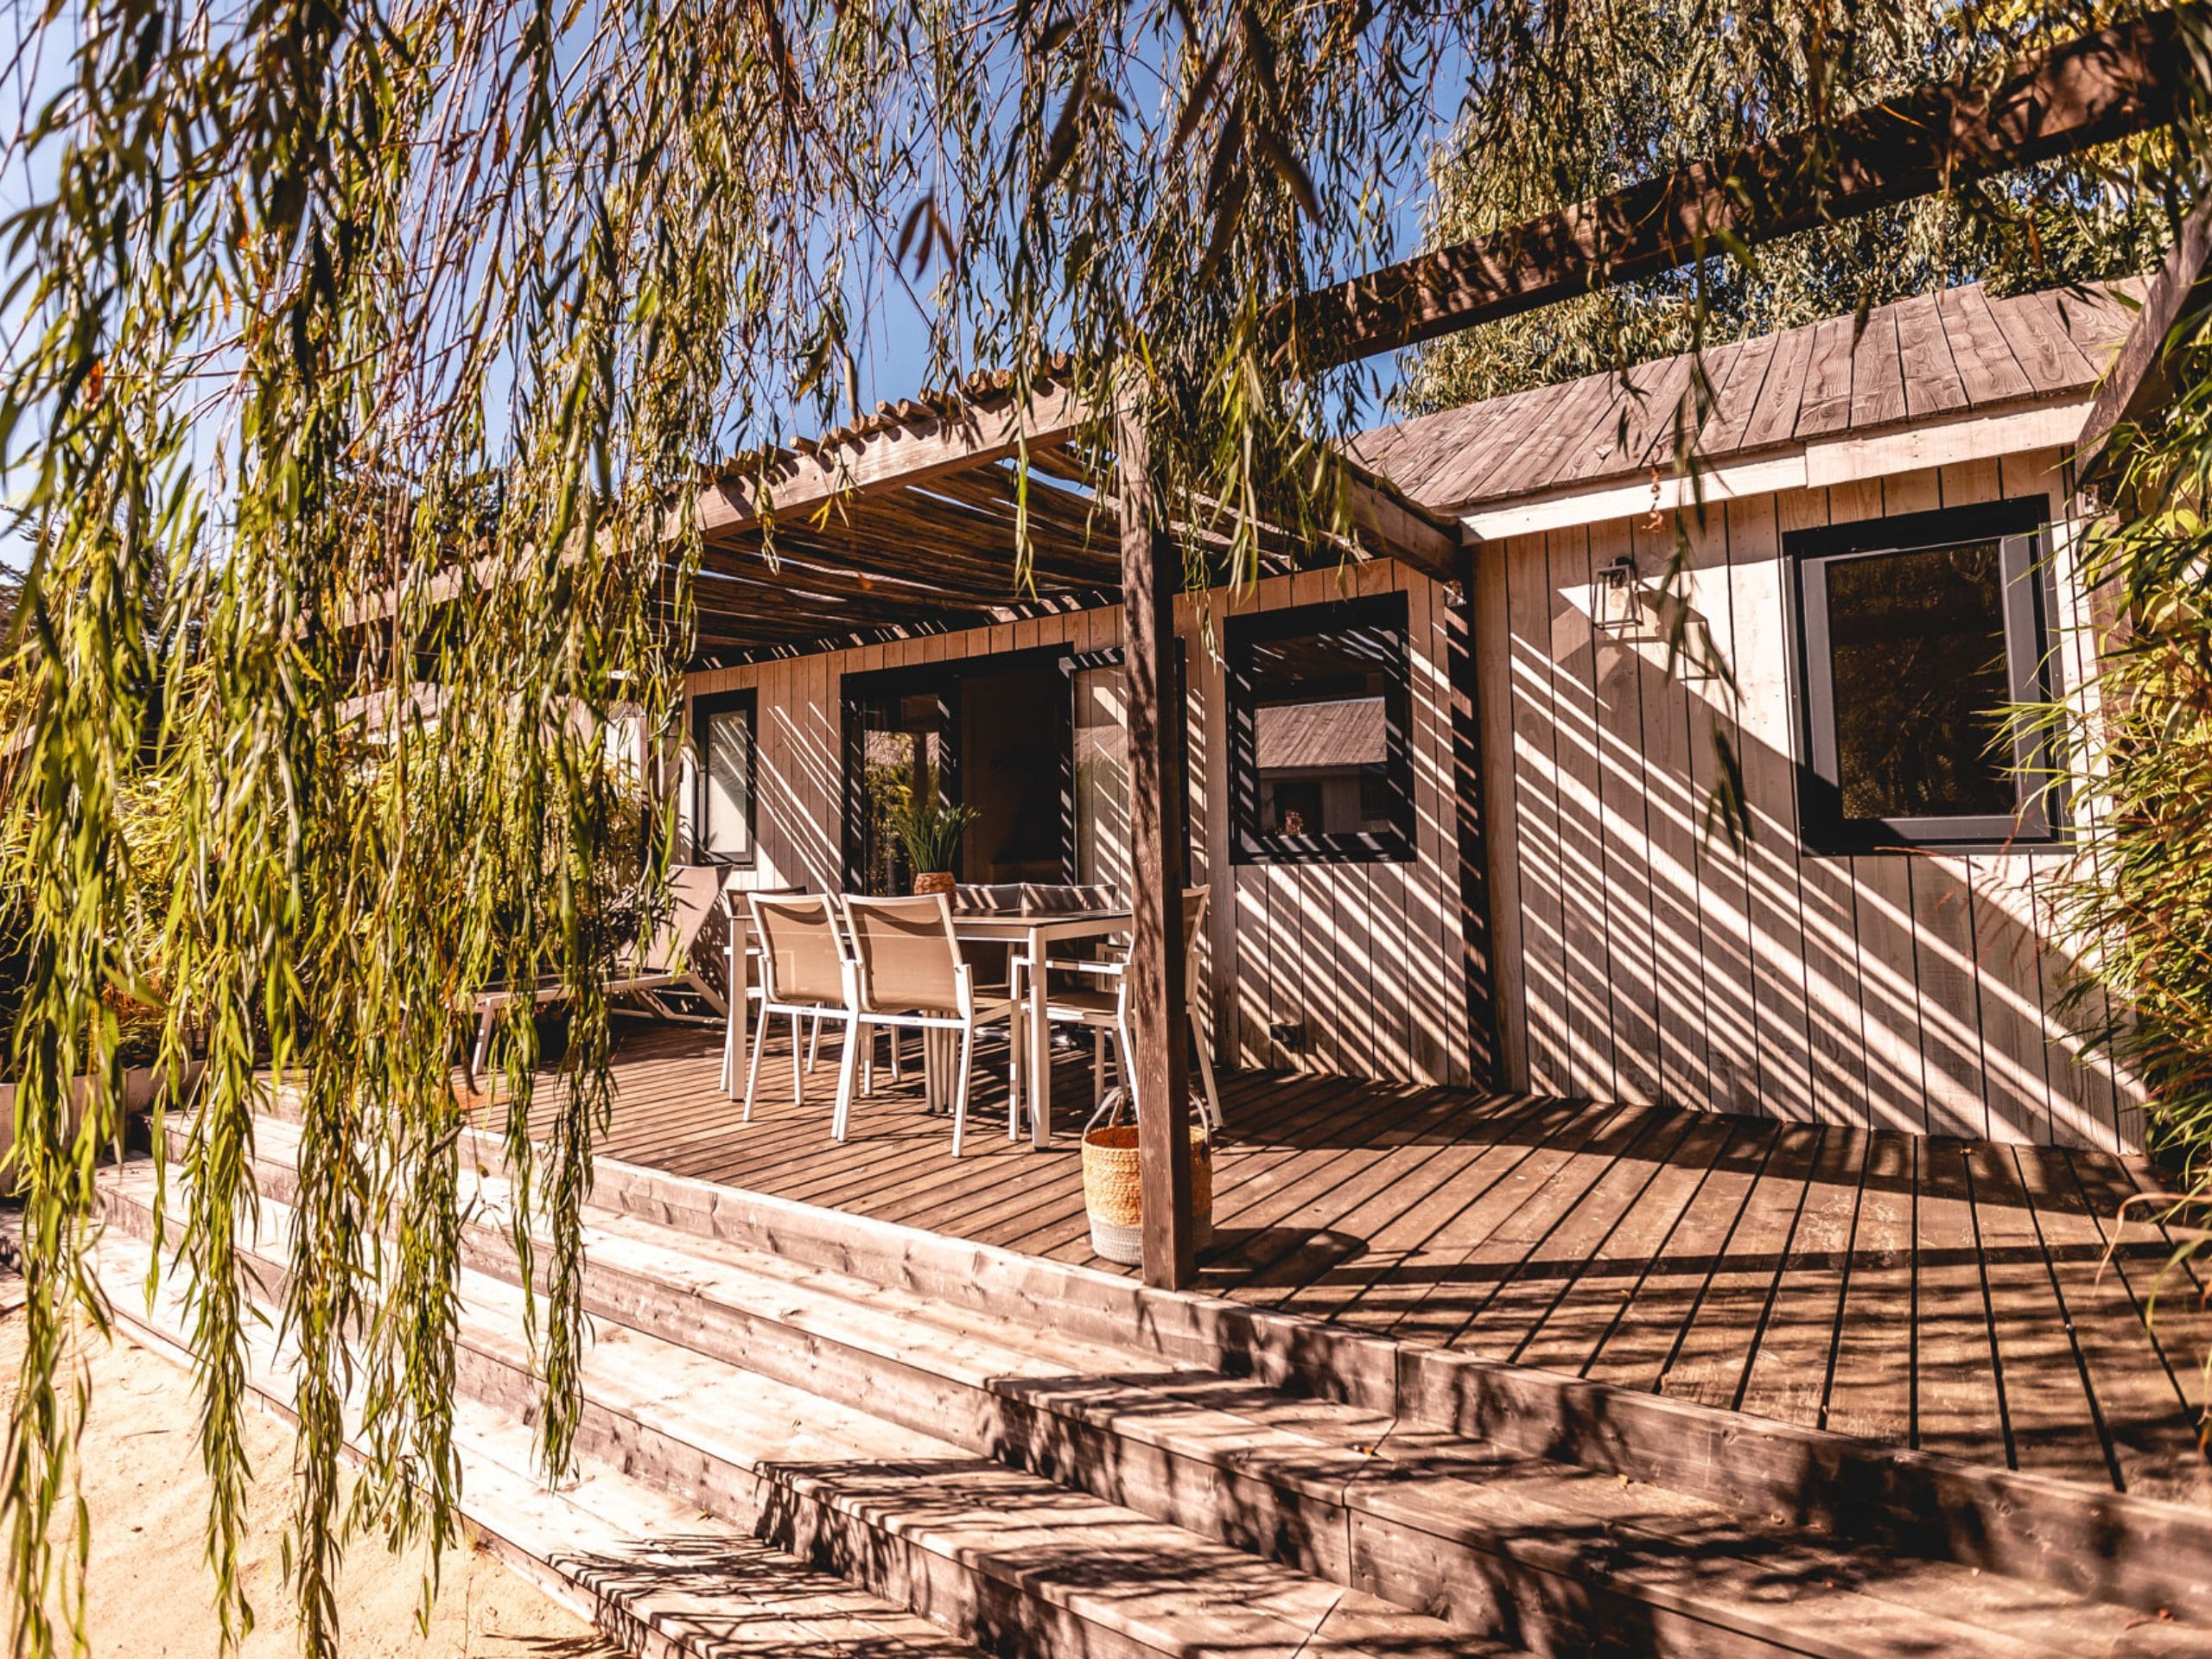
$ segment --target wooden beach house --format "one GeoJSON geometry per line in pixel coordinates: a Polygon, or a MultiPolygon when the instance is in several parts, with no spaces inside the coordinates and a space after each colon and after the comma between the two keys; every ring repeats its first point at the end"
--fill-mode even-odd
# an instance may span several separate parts
{"type": "MultiPolygon", "coordinates": [[[[1699,395],[1688,355],[1392,423],[1353,446],[1373,480],[1364,562],[1278,547],[1274,575],[1178,609],[1193,880],[1216,888],[1202,962],[1218,1059],[1228,1067],[1538,1092],[1862,1128],[2135,1152],[2143,1131],[2134,1089],[2082,1040],[2050,898],[2065,840],[2035,753],[2000,741],[1999,710],[2084,686],[2090,645],[2069,453],[2140,286],[1996,296],[1964,286],[1708,352],[1699,395]],[[1742,847],[1704,827],[1721,762],[1716,734],[1739,759],[1751,833],[1742,847]],[[1668,672],[1676,602],[1732,673],[1668,672]],[[1679,525],[1687,569],[1669,588],[1679,525]]],[[[712,498],[689,729],[694,855],[759,886],[882,891],[899,879],[874,791],[928,772],[982,815],[962,852],[964,882],[1119,881],[1128,875],[1116,546],[1056,446],[1071,413],[1048,393],[1033,410],[989,410],[965,438],[939,407],[901,404],[795,455],[771,572],[743,510],[712,498]],[[1027,428],[1038,600],[1007,604],[1015,423],[1027,428]],[[810,494],[842,474],[857,484],[823,529],[804,522],[810,494]]]]}

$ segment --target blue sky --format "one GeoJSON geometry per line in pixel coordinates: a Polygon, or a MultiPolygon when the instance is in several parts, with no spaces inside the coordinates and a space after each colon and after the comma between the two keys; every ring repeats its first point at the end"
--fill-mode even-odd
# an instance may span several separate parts
{"type": "MultiPolygon", "coordinates": [[[[927,379],[927,331],[920,312],[904,283],[875,283],[884,296],[857,340],[859,389],[863,408],[919,391],[927,379]]],[[[11,114],[35,110],[67,85],[74,19],[66,10],[56,14],[35,56],[16,58],[13,73],[0,82],[0,105],[12,105],[11,114]]],[[[1391,232],[1390,257],[1401,257],[1418,246],[1426,181],[1418,151],[1384,187],[1391,232]]],[[[49,141],[29,166],[18,151],[0,166],[0,216],[15,213],[51,189],[59,145],[49,141]]],[[[1440,110],[1432,119],[1436,137],[1447,131],[1464,73],[1458,64],[1444,64],[1436,77],[1440,110]]],[[[1367,365],[1384,393],[1400,378],[1397,361],[1386,357],[1367,365]]],[[[0,314],[0,327],[12,334],[23,320],[19,302],[0,314]]],[[[786,427],[786,435],[808,430],[814,423],[810,410],[786,427]]],[[[491,397],[494,422],[504,399],[496,385],[491,397]]]]}

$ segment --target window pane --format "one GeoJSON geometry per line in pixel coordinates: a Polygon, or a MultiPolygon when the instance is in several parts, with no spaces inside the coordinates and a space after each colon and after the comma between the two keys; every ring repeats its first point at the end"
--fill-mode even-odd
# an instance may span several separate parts
{"type": "Polygon", "coordinates": [[[1078,671],[1074,677],[1074,740],[1077,880],[1086,884],[1110,884],[1126,887],[1128,877],[1128,765],[1124,677],[1120,669],[1103,667],[1078,671]]]}
{"type": "Polygon", "coordinates": [[[750,760],[751,729],[747,711],[741,709],[711,713],[706,718],[706,785],[701,845],[703,855],[711,859],[737,859],[748,855],[751,843],[750,760]]]}
{"type": "Polygon", "coordinates": [[[1998,742],[2010,693],[2004,634],[2002,561],[1999,543],[1991,540],[1963,545],[1834,560],[1825,564],[1840,789],[1845,817],[1856,819],[2008,816],[2018,804],[2008,755],[1998,742]]]}
{"type": "Polygon", "coordinates": [[[1261,836],[1318,836],[1386,833],[1394,829],[1395,793],[1389,781],[1389,698],[1392,666],[1401,650],[1393,637],[1368,629],[1350,630],[1255,643],[1250,664],[1254,753],[1261,836]]]}

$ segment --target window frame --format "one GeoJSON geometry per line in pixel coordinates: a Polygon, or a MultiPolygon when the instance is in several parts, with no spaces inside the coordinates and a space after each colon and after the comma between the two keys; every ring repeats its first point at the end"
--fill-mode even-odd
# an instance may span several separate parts
{"type": "Polygon", "coordinates": [[[1411,631],[1407,595],[1402,591],[1231,617],[1224,628],[1224,677],[1230,856],[1236,865],[1411,862],[1418,859],[1411,737],[1411,631]],[[1346,632],[1356,628],[1387,634],[1395,642],[1387,669],[1385,698],[1386,758],[1384,776],[1395,797],[1389,830],[1292,836],[1261,833],[1255,709],[1251,684],[1255,647],[1284,639],[1346,632]]]}
{"type": "Polygon", "coordinates": [[[690,841],[694,863],[747,871],[759,867],[759,778],[758,692],[752,687],[696,696],[692,698],[691,737],[695,754],[690,841]],[[709,727],[713,717],[734,712],[743,713],[747,742],[746,809],[746,852],[741,855],[713,855],[707,850],[707,814],[710,776],[709,727]]]}
{"type": "Polygon", "coordinates": [[[2011,814],[1873,818],[1849,818],[1842,807],[1826,571],[1837,563],[1989,540],[1997,541],[2008,694],[2013,704],[2049,701],[2061,690],[2051,629],[2056,596],[2050,565],[2050,502],[2046,494],[1803,529],[1783,537],[1793,601],[1787,609],[1800,752],[1796,764],[1800,843],[1812,855],[1840,855],[1916,850],[1963,853],[2047,848],[2057,844],[2057,782],[2050,774],[2049,743],[2039,733],[2014,731],[2011,741],[2015,806],[2011,814]]]}

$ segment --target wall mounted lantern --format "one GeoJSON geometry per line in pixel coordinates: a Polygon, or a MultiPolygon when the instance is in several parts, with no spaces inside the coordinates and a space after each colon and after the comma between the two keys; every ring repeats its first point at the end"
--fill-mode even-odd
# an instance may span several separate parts
{"type": "Polygon", "coordinates": [[[1591,608],[1593,626],[1599,632],[1618,635],[1632,632],[1642,620],[1641,595],[1634,556],[1623,553],[1593,572],[1591,608]]]}

